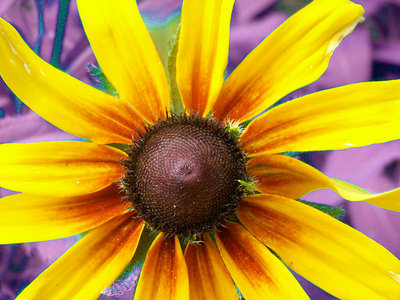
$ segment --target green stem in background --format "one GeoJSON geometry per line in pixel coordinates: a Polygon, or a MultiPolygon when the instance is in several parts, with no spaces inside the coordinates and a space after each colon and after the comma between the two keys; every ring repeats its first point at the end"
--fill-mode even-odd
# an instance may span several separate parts
{"type": "Polygon", "coordinates": [[[68,9],[70,2],[70,0],[60,0],[57,20],[56,31],[50,63],[54,66],[58,68],[60,67],[60,59],[62,48],[62,44],[64,37],[65,31],[65,27],[68,14],[68,9]]]}
{"type": "Polygon", "coordinates": [[[36,8],[37,6],[38,16],[38,35],[33,51],[40,56],[40,49],[43,35],[44,35],[46,31],[44,25],[43,6],[43,1],[41,0],[35,0],[36,8]]]}

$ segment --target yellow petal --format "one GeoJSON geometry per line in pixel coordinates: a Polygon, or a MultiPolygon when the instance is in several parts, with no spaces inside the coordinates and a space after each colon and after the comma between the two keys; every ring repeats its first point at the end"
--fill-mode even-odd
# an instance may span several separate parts
{"type": "Polygon", "coordinates": [[[79,13],[88,39],[98,62],[105,75],[117,90],[120,98],[128,102],[136,110],[144,116],[148,122],[156,122],[159,116],[164,114],[169,107],[169,90],[165,73],[156,49],[141,17],[135,0],[120,0],[116,1],[102,0],[97,0],[94,6],[91,1],[83,0],[77,1],[79,13]]]}
{"type": "Polygon", "coordinates": [[[369,144],[386,142],[400,138],[400,83],[400,79],[391,81],[359,83],[314,93],[280,105],[272,109],[253,121],[246,129],[240,140],[245,144],[245,151],[252,154],[264,152],[271,153],[279,153],[289,151],[300,151],[333,150],[364,146],[369,144]]]}
{"type": "Polygon", "coordinates": [[[144,300],[155,300],[159,299],[166,300],[187,300],[189,297],[189,282],[186,264],[184,258],[178,238],[176,236],[168,238],[162,233],[157,236],[147,254],[135,293],[135,299],[144,300]]]}
{"type": "Polygon", "coordinates": [[[325,175],[311,166],[299,160],[283,155],[266,154],[254,157],[249,162],[249,174],[254,181],[256,189],[261,192],[271,194],[275,194],[295,199],[299,199],[306,194],[313,191],[321,189],[331,189],[345,199],[351,201],[364,201],[369,203],[386,209],[400,212],[400,189],[397,189],[382,193],[375,194],[367,191],[353,184],[334,178],[325,175]]]}
{"type": "Polygon", "coordinates": [[[332,187],[328,178],[315,168],[297,159],[285,155],[265,154],[263,155],[259,155],[249,160],[249,165],[248,169],[249,175],[255,182],[255,188],[262,193],[275,194],[295,199],[299,199],[306,194],[315,190],[332,187]]]}
{"type": "Polygon", "coordinates": [[[345,199],[351,201],[364,201],[369,203],[386,209],[395,211],[400,212],[400,188],[389,191],[382,193],[377,194],[371,193],[355,185],[335,178],[329,177],[329,179],[332,185],[331,189],[340,195],[345,199]]]}
{"type": "Polygon", "coordinates": [[[99,145],[87,142],[44,142],[42,143],[18,144],[4,144],[0,145],[0,186],[9,189],[26,193],[62,197],[67,196],[87,194],[100,190],[121,178],[124,171],[120,161],[122,158],[126,157],[126,153],[114,148],[103,145],[99,145]]]}
{"type": "Polygon", "coordinates": [[[387,250],[380,245],[359,232],[324,213],[307,205],[294,200],[278,196],[261,194],[248,197],[242,201],[238,216],[246,228],[255,235],[258,239],[277,253],[286,265],[305,278],[340,299],[400,299],[400,261],[387,250]]]}
{"type": "Polygon", "coordinates": [[[17,298],[18,300],[27,299],[96,299],[100,296],[100,292],[110,285],[121,273],[132,258],[137,246],[142,231],[144,226],[140,219],[132,219],[132,212],[115,218],[108,222],[92,230],[87,234],[47,269],[42,273],[26,288],[22,292],[17,298]]]}
{"type": "Polygon", "coordinates": [[[205,241],[198,244],[190,243],[188,245],[185,252],[185,260],[187,265],[189,277],[190,295],[190,300],[217,299],[238,299],[238,297],[235,286],[230,275],[223,262],[217,248],[212,240],[206,234],[203,239],[205,241]]]}
{"type": "Polygon", "coordinates": [[[131,143],[132,130],[143,124],[142,118],[125,103],[78,80],[55,68],[41,59],[28,47],[15,29],[0,17],[0,75],[13,92],[29,107],[49,122],[63,130],[98,143],[131,143]]]}
{"type": "Polygon", "coordinates": [[[354,29],[358,22],[362,21],[363,7],[346,0],[316,0],[292,16],[262,42],[258,47],[254,49],[232,73],[222,88],[214,109],[214,116],[219,119],[227,119],[237,121],[245,121],[259,114],[284,96],[295,90],[315,81],[325,72],[334,49],[338,46],[342,39],[354,29]]]}
{"type": "Polygon", "coordinates": [[[61,198],[56,196],[38,196],[23,194],[18,194],[6,197],[0,199],[0,244],[5,244],[34,242],[62,238],[75,235],[86,231],[102,224],[114,217],[120,214],[130,207],[129,203],[125,203],[121,198],[118,187],[114,186],[110,188],[93,194],[82,196],[61,198]]]}
{"type": "Polygon", "coordinates": [[[247,300],[272,299],[309,299],[299,284],[290,272],[269,249],[264,246],[239,224],[233,223],[228,223],[226,229],[215,235],[221,255],[232,277],[242,294],[247,300]]]}
{"type": "Polygon", "coordinates": [[[185,106],[186,111],[207,115],[214,103],[217,97],[224,80],[224,74],[227,63],[229,48],[229,38],[230,22],[234,0],[204,0],[200,1],[183,1],[181,25],[176,66],[177,81],[182,100],[185,106]]]}

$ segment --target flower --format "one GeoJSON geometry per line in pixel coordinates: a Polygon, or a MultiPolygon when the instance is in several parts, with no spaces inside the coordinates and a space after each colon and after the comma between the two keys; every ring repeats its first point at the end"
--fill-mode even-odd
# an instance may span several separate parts
{"type": "Polygon", "coordinates": [[[108,94],[87,85],[47,64],[33,53],[10,24],[0,19],[0,75],[17,96],[45,119],[65,131],[91,141],[74,141],[0,145],[0,186],[23,193],[1,198],[0,227],[0,243],[7,244],[55,239],[87,232],[77,243],[22,291],[18,298],[95,298],[119,276],[151,231],[157,234],[147,253],[135,294],[137,299],[236,298],[235,284],[246,299],[279,298],[308,298],[287,267],[339,298],[398,298],[400,294],[400,263],[389,251],[350,227],[297,199],[316,189],[330,188],[349,201],[363,201],[399,212],[398,189],[375,195],[349,183],[325,176],[314,168],[283,153],[291,151],[308,151],[350,148],[397,139],[400,120],[400,81],[360,83],[314,93],[265,110],[287,94],[314,81],[326,70],[332,52],[362,19],[363,9],[349,1],[316,0],[290,18],[253,50],[224,82],[224,74],[228,53],[229,29],[233,0],[184,1],[176,60],[176,77],[168,71],[173,107],[179,107],[173,89],[175,81],[186,113],[181,116],[170,113],[170,91],[164,69],[134,1],[123,0],[116,2],[78,0],[78,7],[87,36],[101,68],[116,92],[108,94]],[[249,123],[243,133],[237,130],[238,123],[249,123]]]}

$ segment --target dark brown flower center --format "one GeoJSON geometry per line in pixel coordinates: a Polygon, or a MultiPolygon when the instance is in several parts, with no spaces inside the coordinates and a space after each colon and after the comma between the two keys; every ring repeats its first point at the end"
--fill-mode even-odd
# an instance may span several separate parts
{"type": "Polygon", "coordinates": [[[130,155],[125,163],[126,173],[123,182],[127,199],[132,202],[134,208],[153,230],[186,237],[213,230],[218,227],[235,212],[243,195],[243,190],[238,180],[246,180],[246,167],[245,156],[238,143],[223,127],[214,121],[196,116],[177,116],[173,115],[149,127],[139,140],[135,141],[130,155]]]}

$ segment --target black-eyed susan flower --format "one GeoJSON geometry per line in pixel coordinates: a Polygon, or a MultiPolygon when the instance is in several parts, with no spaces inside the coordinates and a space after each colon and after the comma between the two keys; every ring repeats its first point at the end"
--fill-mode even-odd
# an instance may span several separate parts
{"type": "Polygon", "coordinates": [[[246,299],[299,299],[308,298],[289,270],[293,270],[330,293],[342,299],[400,299],[400,261],[383,247],[341,222],[297,199],[316,189],[329,188],[351,201],[364,201],[392,210],[400,210],[399,189],[376,195],[334,178],[327,177],[309,165],[283,154],[290,151],[342,149],[389,141],[400,137],[400,81],[361,83],[315,93],[265,110],[285,95],[316,80],[326,69],[332,53],[341,41],[362,20],[363,8],[347,0],[316,0],[290,18],[250,53],[225,82],[224,75],[228,54],[229,24],[234,0],[184,0],[176,61],[176,78],[170,78],[170,85],[176,81],[185,111],[181,116],[170,112],[170,87],[159,57],[134,1],[94,1],[78,0],[78,7],[85,30],[100,67],[115,90],[111,95],[89,86],[54,68],[35,55],[10,24],[0,19],[0,75],[17,96],[45,119],[63,130],[88,140],[26,144],[0,144],[0,186],[22,193],[1,199],[0,222],[0,242],[4,244],[42,241],[86,233],[77,243],[22,291],[18,299],[93,299],[116,279],[133,258],[147,230],[157,234],[147,252],[134,299],[236,299],[236,286],[246,299]],[[241,123],[248,124],[243,133],[231,127],[241,123]]]}

